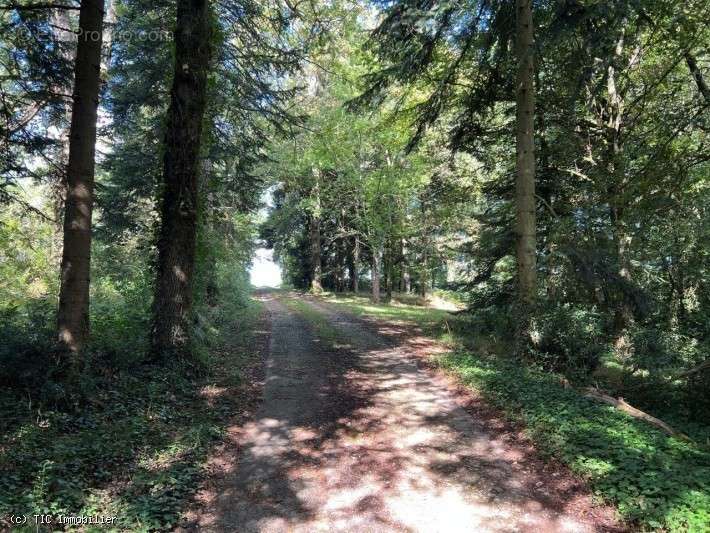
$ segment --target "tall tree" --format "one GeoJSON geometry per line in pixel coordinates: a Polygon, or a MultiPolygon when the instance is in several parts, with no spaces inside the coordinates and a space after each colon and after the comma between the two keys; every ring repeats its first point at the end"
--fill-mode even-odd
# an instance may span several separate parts
{"type": "Polygon", "coordinates": [[[207,100],[207,77],[212,56],[210,0],[179,0],[177,4],[174,75],[166,127],[161,214],[161,225],[158,243],[157,275],[153,313],[153,332],[152,345],[154,358],[187,358],[191,357],[190,326],[198,215],[199,159],[202,142],[203,121],[207,100]]]}
{"type": "Polygon", "coordinates": [[[380,303],[381,294],[380,293],[380,268],[382,252],[379,246],[372,248],[371,277],[371,298],[374,304],[380,303]]]}
{"type": "Polygon", "coordinates": [[[322,269],[321,236],[321,215],[320,178],[320,170],[314,168],[313,175],[314,181],[310,199],[312,203],[309,221],[310,253],[311,273],[311,291],[317,293],[322,291],[322,269]]]}
{"type": "Polygon", "coordinates": [[[535,158],[534,135],[535,102],[534,93],[534,37],[532,7],[532,0],[516,0],[516,47],[518,63],[516,79],[516,193],[515,197],[517,246],[516,247],[519,296],[521,308],[520,336],[528,336],[529,318],[530,311],[536,300],[536,224],[535,201],[535,158]]]}
{"type": "Polygon", "coordinates": [[[81,4],[76,60],[67,173],[67,186],[64,221],[63,252],[61,266],[61,283],[58,313],[58,340],[61,348],[73,354],[80,353],[86,342],[89,331],[89,296],[92,219],[97,115],[99,97],[103,20],[103,0],[84,0],[81,4]]]}

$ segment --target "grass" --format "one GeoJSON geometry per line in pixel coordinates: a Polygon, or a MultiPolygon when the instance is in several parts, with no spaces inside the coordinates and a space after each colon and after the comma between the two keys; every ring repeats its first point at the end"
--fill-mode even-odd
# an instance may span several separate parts
{"type": "Polygon", "coordinates": [[[338,304],[357,316],[366,316],[379,318],[389,321],[401,321],[415,323],[426,333],[436,337],[440,340],[445,340],[444,335],[448,334],[451,327],[457,325],[457,318],[447,311],[396,302],[392,304],[372,304],[368,297],[348,293],[344,294],[325,293],[322,298],[338,304]]]}
{"type": "MultiPolygon", "coordinates": [[[[710,531],[710,452],[706,447],[668,437],[654,428],[611,407],[586,399],[573,390],[562,386],[559,376],[524,366],[504,356],[483,355],[469,329],[470,321],[465,315],[455,316],[445,312],[403,305],[374,305],[361,296],[347,295],[343,297],[327,296],[329,300],[357,315],[416,324],[432,337],[445,341],[453,351],[435,358],[435,363],[458,377],[465,384],[503,412],[508,418],[523,425],[541,453],[558,458],[586,480],[597,496],[616,505],[622,517],[637,529],[700,532],[710,531]]],[[[482,347],[488,343],[478,340],[482,347]]]]}
{"type": "Polygon", "coordinates": [[[258,360],[255,338],[261,310],[260,303],[252,302],[224,323],[219,339],[211,351],[207,371],[199,376],[188,377],[174,366],[116,371],[96,378],[95,392],[88,404],[76,412],[45,411],[8,394],[0,399],[0,520],[14,514],[31,517],[24,530],[37,531],[32,515],[115,516],[114,530],[127,531],[167,530],[175,527],[188,501],[198,488],[209,451],[220,440],[243,399],[238,393],[246,369],[258,360]],[[202,393],[210,388],[217,393],[210,395],[202,393]]]}
{"type": "Polygon", "coordinates": [[[308,321],[309,325],[315,330],[317,337],[334,347],[339,347],[342,343],[338,330],[328,323],[320,312],[311,306],[299,299],[287,295],[282,301],[288,308],[308,321]]]}

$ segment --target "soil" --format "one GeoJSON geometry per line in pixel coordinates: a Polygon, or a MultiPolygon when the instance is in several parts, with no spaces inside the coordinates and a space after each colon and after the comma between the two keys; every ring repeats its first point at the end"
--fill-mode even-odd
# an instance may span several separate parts
{"type": "Polygon", "coordinates": [[[623,531],[612,508],[596,505],[584,484],[559,463],[541,458],[519,429],[508,425],[497,412],[454,380],[428,365],[426,357],[443,348],[407,325],[359,319],[319,299],[299,296],[303,301],[320,311],[337,334],[321,338],[311,323],[283,303],[284,293],[261,294],[270,316],[271,332],[266,357],[263,396],[251,419],[230,432],[231,445],[225,445],[212,460],[217,467],[182,530],[260,532],[366,531],[479,532],[537,531],[542,532],[623,531]]]}

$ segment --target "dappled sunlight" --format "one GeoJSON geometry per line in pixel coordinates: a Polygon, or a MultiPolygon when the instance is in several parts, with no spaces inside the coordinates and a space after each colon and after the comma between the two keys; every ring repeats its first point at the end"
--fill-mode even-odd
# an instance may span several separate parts
{"type": "Polygon", "coordinates": [[[576,391],[560,386],[552,375],[498,360],[485,360],[466,353],[452,353],[441,357],[441,364],[452,370],[466,383],[507,412],[510,417],[525,422],[528,431],[540,448],[560,459],[590,482],[600,494],[613,495],[623,516],[634,518],[642,515],[657,523],[687,524],[696,512],[701,514],[706,501],[705,483],[708,478],[708,455],[702,446],[672,438],[608,406],[596,403],[579,395],[576,391]]]}
{"type": "Polygon", "coordinates": [[[589,531],[587,519],[565,509],[577,502],[572,495],[563,505],[551,494],[567,490],[568,479],[541,482],[543,473],[531,471],[528,464],[530,449],[512,447],[503,435],[493,436],[463,408],[441,379],[421,369],[400,344],[374,334],[339,314],[331,314],[310,299],[286,306],[276,298],[267,301],[273,318],[271,353],[267,366],[264,401],[254,420],[239,430],[240,459],[228,469],[221,493],[207,503],[209,509],[187,528],[192,530],[295,531],[337,530],[342,531],[510,531],[530,528],[545,531],[589,531]],[[326,342],[319,324],[324,323],[338,331],[338,342],[326,342]]]}
{"type": "Polygon", "coordinates": [[[201,388],[199,392],[199,396],[203,398],[207,403],[210,407],[214,406],[216,401],[228,394],[230,390],[228,387],[213,385],[215,384],[211,384],[205,386],[201,388]]]}

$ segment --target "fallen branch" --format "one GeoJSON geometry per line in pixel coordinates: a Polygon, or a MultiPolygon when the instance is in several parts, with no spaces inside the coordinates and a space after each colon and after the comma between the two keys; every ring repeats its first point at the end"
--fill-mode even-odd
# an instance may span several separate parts
{"type": "Polygon", "coordinates": [[[655,426],[670,435],[688,441],[692,440],[688,436],[675,430],[670,426],[664,422],[630,405],[621,398],[617,399],[605,394],[594,388],[587,388],[583,390],[585,397],[611,405],[635,418],[643,420],[655,426]]]}

